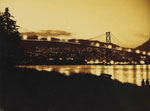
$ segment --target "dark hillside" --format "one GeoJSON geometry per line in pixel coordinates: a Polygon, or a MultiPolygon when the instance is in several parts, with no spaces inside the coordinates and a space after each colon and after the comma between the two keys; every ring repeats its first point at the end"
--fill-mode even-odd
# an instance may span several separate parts
{"type": "Polygon", "coordinates": [[[142,51],[145,51],[150,52],[150,39],[141,45],[135,48],[140,50],[142,51]]]}

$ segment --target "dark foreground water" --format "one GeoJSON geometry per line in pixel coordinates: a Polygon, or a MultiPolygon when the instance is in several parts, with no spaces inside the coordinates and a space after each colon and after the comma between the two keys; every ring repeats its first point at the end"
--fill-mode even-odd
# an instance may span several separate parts
{"type": "Polygon", "coordinates": [[[146,81],[147,77],[150,81],[150,65],[34,65],[26,66],[20,65],[22,66],[16,66],[19,67],[31,69],[35,69],[39,71],[56,71],[60,73],[64,74],[68,76],[72,74],[73,73],[83,73],[87,74],[88,73],[93,74],[98,76],[102,73],[110,74],[112,75],[112,79],[114,79],[118,80],[123,83],[130,83],[135,84],[139,86],[141,85],[142,78],[143,79],[145,79],[146,81]]]}

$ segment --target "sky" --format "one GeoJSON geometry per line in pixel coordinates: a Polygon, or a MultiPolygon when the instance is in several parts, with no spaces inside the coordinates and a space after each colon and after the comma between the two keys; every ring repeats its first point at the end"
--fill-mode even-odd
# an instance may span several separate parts
{"type": "MultiPolygon", "coordinates": [[[[107,32],[111,32],[113,36],[111,36],[112,42],[124,47],[129,47],[134,48],[148,40],[150,37],[150,0],[0,0],[0,12],[4,12],[5,7],[9,7],[10,13],[14,16],[17,23],[20,27],[20,31],[29,31],[52,30],[58,30],[67,32],[72,33],[72,37],[76,38],[87,39],[103,34],[107,32]]],[[[98,37],[93,40],[105,41],[105,34],[103,37],[98,37]]]]}

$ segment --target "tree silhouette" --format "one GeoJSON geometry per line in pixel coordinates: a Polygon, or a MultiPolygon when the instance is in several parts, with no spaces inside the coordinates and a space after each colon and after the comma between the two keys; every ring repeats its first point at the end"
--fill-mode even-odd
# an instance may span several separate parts
{"type": "Polygon", "coordinates": [[[16,25],[16,21],[12,19],[15,18],[9,13],[9,9],[7,8],[5,8],[5,12],[4,13],[0,13],[0,43],[1,41],[0,45],[0,49],[2,65],[12,65],[18,63],[18,61],[22,58],[23,54],[23,50],[21,48],[19,44],[21,39],[20,38],[18,30],[19,26],[16,25]]]}

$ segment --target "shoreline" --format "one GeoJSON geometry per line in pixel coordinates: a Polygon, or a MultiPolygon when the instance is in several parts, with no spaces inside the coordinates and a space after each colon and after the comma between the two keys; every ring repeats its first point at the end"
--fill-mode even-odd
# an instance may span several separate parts
{"type": "Polygon", "coordinates": [[[85,111],[89,110],[94,111],[104,110],[109,111],[121,111],[121,109],[128,111],[140,111],[144,109],[150,110],[150,102],[149,104],[150,96],[150,87],[146,87],[138,86],[133,84],[125,83],[121,83],[118,81],[97,76],[89,74],[73,74],[70,76],[66,76],[57,72],[53,71],[49,72],[43,71],[37,71],[33,69],[17,68],[12,68],[3,71],[1,78],[3,85],[1,92],[3,96],[0,100],[2,100],[0,103],[0,107],[5,110],[13,110],[15,109],[27,111],[32,111],[34,110],[39,111],[43,111],[55,109],[55,111],[71,111],[69,110],[75,111],[80,110],[85,111]]]}

